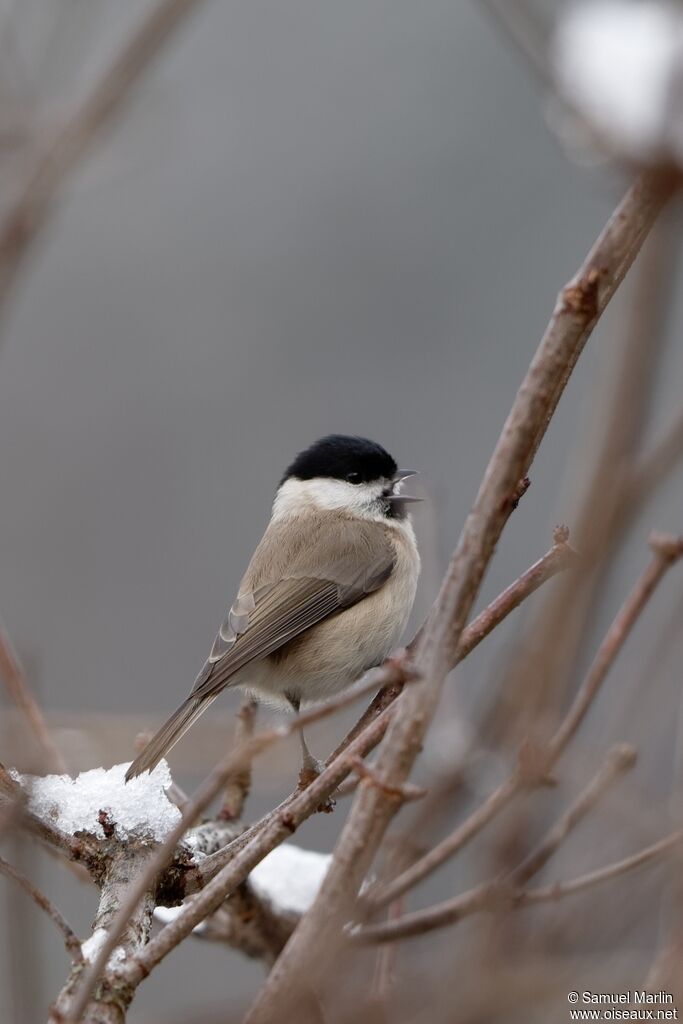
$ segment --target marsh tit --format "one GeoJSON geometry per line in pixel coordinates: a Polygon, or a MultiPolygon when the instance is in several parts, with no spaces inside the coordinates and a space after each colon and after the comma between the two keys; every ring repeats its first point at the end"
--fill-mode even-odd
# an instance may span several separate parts
{"type": "MultiPolygon", "coordinates": [[[[245,573],[236,598],[217,635],[210,654],[189,695],[129,767],[126,780],[154,767],[226,687],[241,687],[266,701],[289,704],[297,713],[301,704],[321,701],[353,683],[366,670],[381,663],[398,644],[412,608],[421,563],[409,514],[410,503],[419,499],[401,494],[402,482],[414,472],[400,469],[384,447],[365,438],[330,434],[299,454],[286,471],[276,492],[270,521],[245,573]]],[[[302,738],[305,772],[316,768],[302,738]]]]}

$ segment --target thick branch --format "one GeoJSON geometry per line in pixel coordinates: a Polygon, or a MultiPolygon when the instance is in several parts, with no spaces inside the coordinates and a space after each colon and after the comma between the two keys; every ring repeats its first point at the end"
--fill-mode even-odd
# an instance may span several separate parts
{"type": "MultiPolygon", "coordinates": [[[[67,1020],[81,1021],[82,1016],[86,1024],[124,1024],[126,1010],[135,991],[121,975],[120,964],[142,947],[149,937],[155,902],[154,889],[147,889],[143,897],[128,916],[124,929],[117,938],[112,957],[107,956],[103,976],[90,1004],[78,1007],[79,984],[83,966],[74,968],[51,1010],[49,1021],[53,1024],[62,1024],[67,1020]]],[[[95,952],[88,951],[88,943],[84,944],[83,951],[92,959],[102,947],[131,885],[140,877],[146,877],[147,864],[154,854],[154,848],[134,843],[127,843],[120,846],[111,856],[102,885],[99,905],[90,942],[95,952]]]]}
{"type": "MultiPolygon", "coordinates": [[[[546,332],[518,394],[486,472],[474,506],[468,518],[415,658],[423,683],[415,684],[402,698],[379,755],[376,769],[399,784],[405,782],[436,708],[444,680],[483,577],[510,512],[509,497],[526,474],[573,369],[594,326],[619,285],[656,218],[673,191],[673,181],[653,174],[641,177],[630,189],[572,282],[563,289],[546,332]]],[[[312,909],[306,914],[276,965],[248,1017],[249,1024],[266,1024],[277,1011],[286,1014],[289,999],[307,973],[322,947],[332,957],[344,917],[353,902],[395,810],[395,803],[387,800],[380,791],[362,781],[336,849],[335,858],[312,909]]],[[[324,968],[325,957],[320,957],[317,966],[324,968]]]]}
{"type": "Polygon", "coordinates": [[[71,861],[91,864],[97,857],[96,846],[85,837],[73,836],[54,827],[52,823],[36,816],[26,809],[26,795],[19,784],[12,778],[6,768],[0,762],[0,807],[4,804],[10,807],[15,821],[38,838],[48,846],[64,854],[71,861]]]}

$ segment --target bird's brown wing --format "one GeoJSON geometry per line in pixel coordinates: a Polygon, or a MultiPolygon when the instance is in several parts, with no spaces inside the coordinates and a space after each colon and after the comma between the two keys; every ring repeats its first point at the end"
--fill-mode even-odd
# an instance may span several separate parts
{"type": "Polygon", "coordinates": [[[209,657],[192,690],[192,697],[208,697],[223,688],[234,674],[250,662],[264,657],[276,651],[298,635],[329,616],[354,604],[386,582],[392,571],[394,556],[390,544],[380,544],[380,549],[371,560],[366,560],[367,550],[354,557],[354,549],[347,549],[345,557],[336,559],[317,570],[317,575],[288,577],[261,586],[255,590],[239,596],[222,624],[209,657]]]}
{"type": "Polygon", "coordinates": [[[390,577],[394,563],[393,548],[380,524],[351,522],[335,516],[332,522],[322,514],[307,517],[299,532],[291,522],[279,526],[271,524],[268,533],[255,552],[242,584],[241,591],[219,631],[210,654],[189,695],[138,756],[126,772],[126,780],[154,767],[212,702],[238,671],[251,662],[269,655],[306,630],[333,614],[351,606],[380,587],[390,577]],[[283,533],[283,544],[277,539],[280,529],[283,533]]]}

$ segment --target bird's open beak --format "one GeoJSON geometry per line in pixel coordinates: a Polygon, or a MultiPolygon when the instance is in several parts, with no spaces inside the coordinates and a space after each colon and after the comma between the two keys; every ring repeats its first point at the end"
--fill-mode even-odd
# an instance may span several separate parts
{"type": "MultiPolygon", "coordinates": [[[[392,507],[400,509],[408,504],[422,501],[423,499],[416,496],[404,495],[400,493],[395,493],[387,496],[387,500],[391,503],[392,507]]],[[[417,475],[418,471],[405,469],[400,469],[395,472],[393,479],[394,488],[404,480],[412,476],[417,475]]]]}
{"type": "Polygon", "coordinates": [[[398,469],[393,476],[393,480],[394,484],[401,482],[403,480],[415,475],[417,475],[417,471],[406,469],[398,469]]]}

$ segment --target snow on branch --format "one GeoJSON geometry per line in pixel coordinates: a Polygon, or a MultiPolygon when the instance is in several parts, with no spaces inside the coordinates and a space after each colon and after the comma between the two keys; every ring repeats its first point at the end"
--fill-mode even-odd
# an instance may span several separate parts
{"type": "Polygon", "coordinates": [[[86,831],[100,840],[115,837],[122,841],[133,838],[149,842],[161,842],[180,820],[181,812],[169,799],[166,793],[173,783],[167,761],[162,761],[153,772],[139,776],[126,785],[124,778],[129,763],[115,765],[108,769],[102,767],[81,773],[74,779],[67,775],[22,776],[15,772],[10,773],[28,795],[27,809],[34,816],[50,823],[62,832],[73,835],[86,831]]]}
{"type": "Polygon", "coordinates": [[[680,85],[683,72],[683,12],[679,5],[656,0],[600,0],[596,2],[573,4],[560,21],[555,37],[554,60],[556,81],[560,93],[607,147],[631,159],[647,163],[672,161],[680,163],[683,158],[683,119],[680,115],[680,85]]]}

